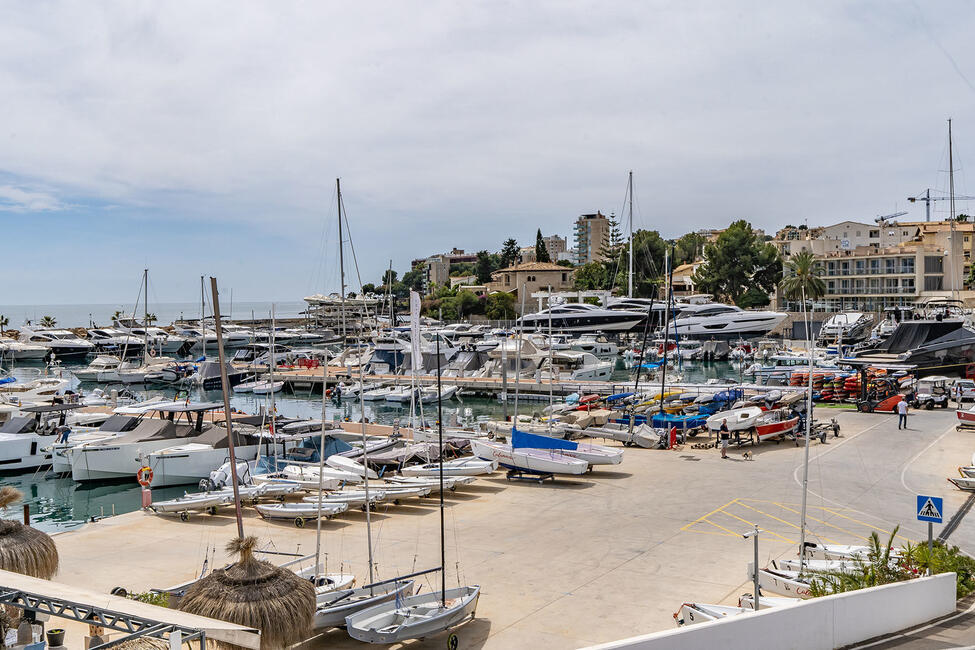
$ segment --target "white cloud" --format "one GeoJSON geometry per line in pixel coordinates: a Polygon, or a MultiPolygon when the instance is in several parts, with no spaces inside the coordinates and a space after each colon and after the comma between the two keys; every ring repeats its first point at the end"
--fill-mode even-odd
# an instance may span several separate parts
{"type": "Polygon", "coordinates": [[[24,189],[11,185],[0,185],[0,211],[26,213],[57,211],[63,210],[66,206],[51,193],[24,189]]]}
{"type": "Polygon", "coordinates": [[[400,269],[408,259],[451,247],[491,248],[510,234],[530,241],[535,231],[570,233],[572,218],[583,211],[620,209],[627,169],[635,170],[640,223],[670,235],[746,216],[767,229],[806,217],[812,222],[867,217],[904,207],[904,197],[941,182],[944,117],[956,117],[956,142],[963,157],[975,137],[971,90],[945,58],[946,50],[969,78],[975,78],[972,6],[954,1],[926,14],[923,29],[913,3],[693,2],[443,2],[293,3],[272,2],[26,3],[7,5],[0,27],[0,172],[57,189],[57,195],[152,210],[153,214],[247,222],[316,240],[323,217],[333,215],[334,177],[342,176],[353,232],[369,252],[358,255],[366,278],[376,278],[391,257],[400,269]]]}

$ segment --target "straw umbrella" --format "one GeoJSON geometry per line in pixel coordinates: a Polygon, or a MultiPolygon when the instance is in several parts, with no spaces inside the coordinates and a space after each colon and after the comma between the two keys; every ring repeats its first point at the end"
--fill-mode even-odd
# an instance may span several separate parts
{"type": "Polygon", "coordinates": [[[162,640],[157,638],[137,637],[137,638],[123,642],[114,647],[117,650],[168,650],[170,646],[168,641],[162,640]]]}
{"type": "MultiPolygon", "coordinates": [[[[50,579],[58,572],[59,560],[57,548],[51,537],[36,529],[14,520],[0,519],[0,569],[44,579],[50,579]]],[[[9,486],[0,487],[0,508],[5,508],[23,497],[21,491],[9,486]]]]}
{"type": "Polygon", "coordinates": [[[218,569],[198,581],[187,590],[179,605],[181,610],[261,630],[262,648],[269,649],[282,648],[305,639],[310,632],[316,607],[316,593],[311,582],[301,578],[293,572],[254,558],[253,553],[258,540],[254,536],[233,539],[225,549],[230,553],[239,553],[240,560],[226,569],[218,569]]]}

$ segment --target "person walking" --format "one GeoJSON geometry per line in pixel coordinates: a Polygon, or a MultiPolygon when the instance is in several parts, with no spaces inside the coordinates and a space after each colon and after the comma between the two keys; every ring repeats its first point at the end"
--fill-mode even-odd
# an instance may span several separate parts
{"type": "Polygon", "coordinates": [[[730,432],[727,423],[727,419],[723,419],[719,432],[721,451],[721,458],[728,458],[727,453],[730,437],[730,432]]]}
{"type": "Polygon", "coordinates": [[[897,405],[898,421],[898,427],[899,431],[903,426],[903,429],[907,430],[907,423],[908,405],[906,400],[902,399],[897,405]]]}

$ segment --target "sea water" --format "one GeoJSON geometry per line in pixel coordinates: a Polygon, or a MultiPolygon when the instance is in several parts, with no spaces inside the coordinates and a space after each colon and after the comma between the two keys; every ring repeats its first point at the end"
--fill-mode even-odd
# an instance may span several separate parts
{"type": "MultiPolygon", "coordinates": [[[[134,316],[141,321],[144,309],[142,305],[135,306],[131,303],[107,303],[103,304],[51,305],[0,305],[0,314],[9,320],[8,328],[15,329],[29,321],[37,324],[45,316],[51,316],[60,327],[110,326],[114,312],[120,311],[128,317],[134,316]]],[[[180,302],[160,303],[150,303],[148,311],[156,316],[156,325],[167,325],[177,320],[188,319],[200,319],[201,303],[180,302]]],[[[270,319],[272,301],[248,302],[230,302],[226,296],[220,298],[221,316],[232,319],[270,319]]],[[[273,302],[275,316],[279,318],[297,318],[308,305],[302,301],[273,302]]],[[[206,316],[211,317],[213,312],[208,300],[206,316]]]]}

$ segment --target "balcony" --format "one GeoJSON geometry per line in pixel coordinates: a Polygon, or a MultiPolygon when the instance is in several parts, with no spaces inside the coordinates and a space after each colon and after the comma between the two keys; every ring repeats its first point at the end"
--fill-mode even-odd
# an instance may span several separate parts
{"type": "Polygon", "coordinates": [[[901,268],[889,271],[882,269],[864,269],[860,270],[852,269],[835,269],[831,271],[828,269],[823,270],[822,278],[839,277],[901,275],[914,275],[916,271],[912,268],[901,268]]]}
{"type": "Polygon", "coordinates": [[[899,287],[850,287],[844,288],[838,287],[831,289],[827,289],[826,296],[875,296],[898,295],[912,295],[917,293],[916,287],[905,286],[899,287]]]}

